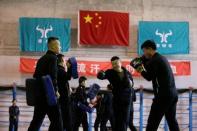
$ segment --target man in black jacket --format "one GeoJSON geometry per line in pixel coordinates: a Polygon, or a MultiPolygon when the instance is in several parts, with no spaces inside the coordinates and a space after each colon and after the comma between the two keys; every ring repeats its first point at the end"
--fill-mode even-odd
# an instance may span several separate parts
{"type": "MultiPolygon", "coordinates": [[[[75,102],[77,103],[79,102],[87,106],[90,104],[87,101],[87,95],[85,91],[86,86],[86,82],[87,78],[83,76],[82,75],[79,79],[79,85],[76,90],[75,95],[75,102]]],[[[87,115],[86,111],[84,111],[78,107],[77,107],[75,111],[75,119],[73,131],[78,131],[79,129],[80,124],[82,124],[83,128],[83,131],[88,131],[88,124],[87,115]]]]}
{"type": "Polygon", "coordinates": [[[71,109],[70,104],[71,106],[70,95],[70,89],[68,81],[71,80],[72,71],[71,70],[71,65],[68,61],[66,64],[65,59],[63,54],[59,54],[57,55],[58,59],[57,61],[58,65],[58,71],[57,80],[58,90],[60,94],[59,102],[60,104],[62,117],[63,123],[63,127],[65,131],[66,128],[66,131],[72,131],[72,122],[71,109]],[[65,68],[67,68],[67,72],[66,70],[65,68]]]}
{"type": "Polygon", "coordinates": [[[9,107],[9,120],[10,122],[9,127],[9,131],[17,131],[18,129],[18,124],[20,111],[18,106],[16,105],[16,101],[15,98],[12,102],[12,106],[9,107]]]}
{"type": "Polygon", "coordinates": [[[53,106],[49,106],[47,103],[46,98],[46,94],[44,90],[44,88],[42,84],[42,76],[49,75],[50,75],[51,78],[53,82],[55,92],[56,92],[57,97],[58,99],[59,95],[57,87],[57,57],[56,55],[60,53],[61,48],[60,45],[60,41],[55,37],[49,37],[48,40],[48,49],[47,53],[38,60],[34,75],[34,78],[36,78],[40,86],[36,88],[37,90],[37,98],[36,103],[34,108],[34,112],[33,119],[30,124],[28,131],[39,131],[40,128],[45,117],[45,115],[48,115],[50,122],[49,131],[63,131],[62,122],[59,107],[58,105],[53,106]]]}
{"type": "Polygon", "coordinates": [[[112,106],[113,100],[112,89],[113,88],[111,84],[108,84],[107,87],[107,92],[105,92],[103,97],[101,101],[101,106],[100,110],[101,114],[101,122],[100,131],[107,131],[107,129],[106,125],[109,119],[112,128],[113,130],[114,124],[114,119],[113,104],[112,106]]]}
{"type": "Polygon", "coordinates": [[[121,62],[119,57],[115,56],[111,58],[112,69],[109,69],[105,71],[100,71],[97,76],[97,78],[102,80],[107,79],[113,87],[112,91],[113,95],[113,107],[115,123],[114,126],[115,124],[113,131],[125,131],[127,130],[129,115],[130,107],[132,92],[133,89],[131,83],[132,77],[130,73],[123,67],[122,68],[121,62]]]}
{"type": "Polygon", "coordinates": [[[96,97],[97,101],[96,103],[98,103],[93,107],[96,108],[96,118],[94,124],[94,131],[98,131],[99,126],[101,121],[102,114],[101,109],[101,103],[103,95],[104,94],[98,93],[96,97]]]}
{"type": "Polygon", "coordinates": [[[132,103],[136,101],[136,95],[134,89],[132,93],[132,99],[131,97],[132,101],[130,107],[130,113],[129,120],[129,124],[128,124],[131,131],[137,131],[136,127],[135,127],[133,122],[134,116],[134,103],[132,103]]]}
{"type": "Polygon", "coordinates": [[[146,131],[157,131],[160,122],[163,116],[165,116],[169,126],[170,131],[179,131],[179,127],[176,118],[176,107],[178,99],[174,77],[172,70],[168,61],[165,57],[156,52],[156,45],[154,41],[148,40],[142,44],[141,48],[144,52],[143,65],[138,67],[137,70],[146,80],[151,81],[152,81],[154,94],[155,97],[154,97],[150,112],[146,131]]]}

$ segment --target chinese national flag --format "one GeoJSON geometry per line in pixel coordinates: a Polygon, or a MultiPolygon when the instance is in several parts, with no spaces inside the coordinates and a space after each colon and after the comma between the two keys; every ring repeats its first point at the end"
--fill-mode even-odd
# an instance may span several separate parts
{"type": "Polygon", "coordinates": [[[129,13],[125,13],[106,11],[80,11],[79,14],[79,44],[84,45],[109,45],[128,46],[129,44],[129,13]]]}

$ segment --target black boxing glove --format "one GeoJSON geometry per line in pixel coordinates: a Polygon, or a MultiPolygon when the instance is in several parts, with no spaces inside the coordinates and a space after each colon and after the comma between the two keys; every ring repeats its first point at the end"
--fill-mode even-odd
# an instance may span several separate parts
{"type": "Polygon", "coordinates": [[[135,69],[139,68],[138,67],[142,65],[142,61],[141,57],[136,57],[138,58],[133,59],[130,63],[131,66],[135,69]]]}
{"type": "Polygon", "coordinates": [[[141,59],[144,66],[145,65],[149,62],[150,59],[147,59],[144,55],[142,57],[141,55],[141,59]]]}
{"type": "Polygon", "coordinates": [[[103,71],[99,71],[98,75],[97,73],[97,78],[102,80],[105,79],[105,72],[103,71]]]}
{"type": "Polygon", "coordinates": [[[142,57],[140,57],[133,59],[130,63],[130,64],[136,71],[141,73],[142,71],[146,71],[143,65],[143,62],[142,57]]]}

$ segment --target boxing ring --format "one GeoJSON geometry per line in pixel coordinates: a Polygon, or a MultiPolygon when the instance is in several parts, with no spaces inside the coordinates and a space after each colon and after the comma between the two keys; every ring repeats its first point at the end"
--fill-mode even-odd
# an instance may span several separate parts
{"type": "MultiPolygon", "coordinates": [[[[177,117],[181,131],[193,131],[197,130],[197,89],[190,88],[186,88],[184,89],[178,89],[179,95],[179,100],[177,104],[177,117]]],[[[134,104],[134,125],[140,130],[138,131],[142,131],[144,130],[146,126],[150,108],[152,101],[153,95],[152,90],[148,89],[143,89],[145,88],[141,87],[136,90],[137,101],[134,104]]],[[[21,129],[21,131],[26,130],[32,118],[33,112],[33,107],[27,106],[26,101],[25,87],[17,87],[17,101],[18,99],[17,105],[19,106],[20,110],[19,125],[19,129],[21,129]]],[[[12,97],[12,90],[11,92],[12,87],[8,87],[4,88],[0,88],[0,117],[1,115],[0,124],[0,130],[5,130],[8,128],[9,124],[9,116],[8,109],[11,104],[12,97]]],[[[96,114],[96,113],[95,109],[94,112],[88,115],[89,123],[89,131],[93,131],[94,122],[96,114]]],[[[168,127],[167,123],[164,118],[161,122],[159,128],[159,130],[164,131],[168,131],[168,127]]],[[[47,119],[45,119],[41,128],[42,131],[43,131],[47,130],[49,125],[49,121],[46,116],[47,119]]]]}

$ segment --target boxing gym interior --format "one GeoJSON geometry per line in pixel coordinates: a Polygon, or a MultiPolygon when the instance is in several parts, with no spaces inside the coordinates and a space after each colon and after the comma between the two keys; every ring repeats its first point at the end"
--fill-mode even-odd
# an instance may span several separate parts
{"type": "Polygon", "coordinates": [[[197,131],[197,43],[197,0],[0,0],[0,131],[197,131]]]}

